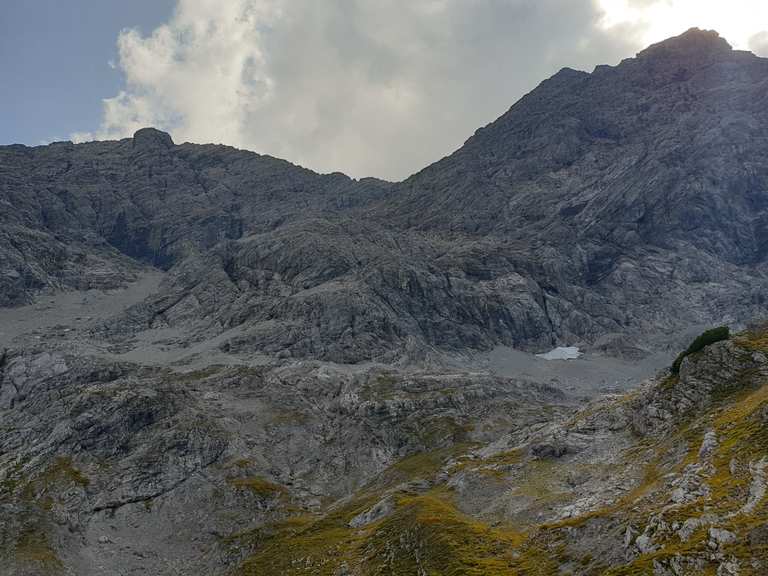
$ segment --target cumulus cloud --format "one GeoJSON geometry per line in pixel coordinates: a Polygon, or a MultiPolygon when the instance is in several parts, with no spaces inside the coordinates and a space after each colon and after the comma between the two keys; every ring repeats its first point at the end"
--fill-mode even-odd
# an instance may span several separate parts
{"type": "Polygon", "coordinates": [[[756,54],[764,57],[768,57],[768,30],[757,33],[752,36],[749,41],[749,49],[756,54]]]}
{"type": "Polygon", "coordinates": [[[730,0],[726,2],[719,0],[596,0],[605,14],[602,22],[615,25],[621,23],[632,29],[635,34],[639,34],[644,44],[657,42],[693,27],[705,29],[715,29],[738,50],[750,47],[750,38],[761,30],[768,18],[768,4],[763,0],[730,0]]]}
{"type": "Polygon", "coordinates": [[[105,101],[102,125],[96,132],[73,135],[78,139],[124,137],[149,124],[170,131],[176,141],[218,142],[279,156],[322,172],[341,170],[355,176],[404,177],[457,148],[474,130],[502,113],[523,94],[565,65],[590,70],[596,63],[614,63],[640,48],[634,36],[600,24],[603,14],[594,0],[391,0],[383,3],[364,0],[179,0],[172,19],[145,37],[135,30],[126,30],[119,36],[119,68],[125,76],[126,90],[105,101]]]}

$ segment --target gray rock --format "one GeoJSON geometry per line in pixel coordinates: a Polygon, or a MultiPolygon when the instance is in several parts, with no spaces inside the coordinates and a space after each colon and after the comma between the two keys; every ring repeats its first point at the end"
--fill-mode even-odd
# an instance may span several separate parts
{"type": "Polygon", "coordinates": [[[749,533],[749,541],[751,546],[755,547],[760,546],[764,546],[768,544],[768,525],[763,525],[752,529],[749,533]]]}
{"type": "Polygon", "coordinates": [[[653,544],[652,538],[646,534],[642,534],[637,537],[634,543],[639,552],[642,554],[653,552],[656,548],[653,544]]]}
{"type": "Polygon", "coordinates": [[[717,572],[717,576],[737,576],[741,573],[739,561],[735,559],[731,559],[721,563],[718,567],[717,572]]]}
{"type": "Polygon", "coordinates": [[[731,543],[737,539],[736,534],[727,530],[713,527],[709,529],[710,545],[714,545],[715,549],[731,543]]]}
{"type": "Polygon", "coordinates": [[[389,515],[394,511],[395,505],[393,498],[389,496],[380,501],[371,508],[359,514],[350,520],[349,526],[353,528],[361,528],[381,519],[389,515]]]}
{"type": "Polygon", "coordinates": [[[712,455],[712,454],[718,445],[718,441],[716,433],[713,431],[708,431],[704,436],[698,455],[700,460],[705,459],[712,455]]]}

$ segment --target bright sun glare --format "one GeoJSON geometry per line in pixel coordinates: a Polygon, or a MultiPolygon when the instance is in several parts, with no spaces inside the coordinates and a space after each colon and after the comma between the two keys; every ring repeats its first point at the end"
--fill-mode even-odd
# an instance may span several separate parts
{"type": "Polygon", "coordinates": [[[607,28],[623,24],[640,25],[642,29],[641,40],[646,45],[677,35],[692,27],[717,30],[735,49],[748,49],[750,39],[762,32],[768,30],[768,0],[598,0],[604,12],[603,26],[607,28]]]}

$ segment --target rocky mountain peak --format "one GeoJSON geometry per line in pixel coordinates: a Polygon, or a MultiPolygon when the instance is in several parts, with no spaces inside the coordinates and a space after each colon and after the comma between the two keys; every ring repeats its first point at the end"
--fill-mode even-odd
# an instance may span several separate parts
{"type": "Polygon", "coordinates": [[[167,133],[154,128],[149,127],[137,130],[133,137],[133,146],[143,148],[171,148],[174,144],[170,134],[167,133]]]}
{"type": "Polygon", "coordinates": [[[651,60],[698,60],[728,53],[732,51],[731,45],[714,30],[702,30],[698,28],[692,28],[682,34],[652,45],[637,54],[638,59],[651,60]]]}

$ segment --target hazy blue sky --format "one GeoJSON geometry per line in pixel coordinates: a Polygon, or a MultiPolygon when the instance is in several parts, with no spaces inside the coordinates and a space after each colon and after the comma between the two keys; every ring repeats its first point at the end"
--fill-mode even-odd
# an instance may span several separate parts
{"type": "Polygon", "coordinates": [[[768,55],[768,0],[416,0],[0,0],[0,143],[36,144],[56,139],[88,140],[122,138],[149,124],[168,131],[176,141],[223,143],[277,156],[322,172],[341,170],[353,176],[404,177],[459,147],[475,130],[498,117],[524,94],[564,66],[590,71],[598,64],[615,64],[651,43],[683,32],[690,27],[715,28],[735,46],[768,55]]]}
{"type": "Polygon", "coordinates": [[[125,83],[120,69],[109,67],[108,61],[118,62],[117,38],[122,29],[134,26],[147,34],[171,17],[176,0],[0,0],[0,110],[0,142],[34,144],[53,138],[69,138],[73,132],[99,127],[102,115],[102,99],[114,96],[125,83]]]}

